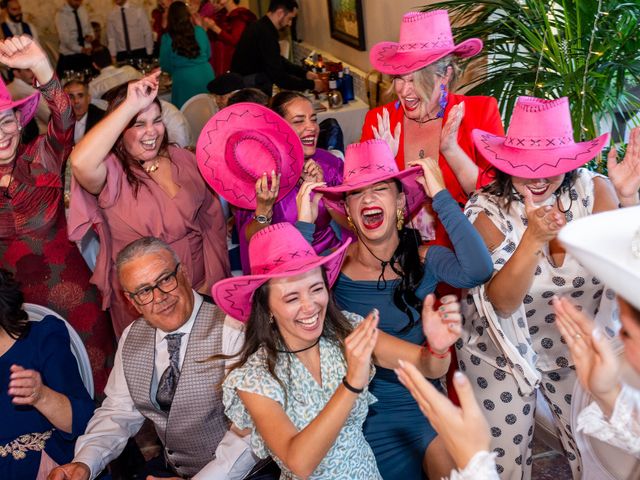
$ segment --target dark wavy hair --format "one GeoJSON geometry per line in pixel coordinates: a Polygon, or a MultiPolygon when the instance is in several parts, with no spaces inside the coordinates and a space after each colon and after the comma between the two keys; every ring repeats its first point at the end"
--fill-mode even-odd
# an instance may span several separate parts
{"type": "Polygon", "coordinates": [[[167,32],[172,40],[172,50],[179,55],[188,58],[196,58],[200,53],[200,47],[197,42],[195,36],[195,28],[191,19],[191,14],[186,4],[180,1],[171,3],[168,12],[167,32]]]}
{"type": "MultiPolygon", "coordinates": [[[[482,188],[482,191],[498,198],[499,206],[509,213],[511,204],[515,201],[519,201],[523,200],[522,196],[518,194],[513,185],[513,176],[496,169],[491,170],[494,181],[482,188]]],[[[573,186],[577,177],[577,169],[566,173],[562,183],[554,193],[562,194],[570,190],[573,186]]],[[[558,202],[558,210],[563,211],[561,207],[558,202]]],[[[559,195],[556,201],[559,202],[559,195]]]]}
{"type": "Polygon", "coordinates": [[[281,91],[272,98],[270,106],[272,110],[282,117],[284,118],[286,113],[286,105],[294,100],[299,99],[303,99],[311,103],[311,101],[305,96],[299,92],[295,91],[281,91]]]}
{"type": "MultiPolygon", "coordinates": [[[[271,322],[271,314],[269,306],[269,281],[256,290],[253,297],[251,313],[245,329],[245,341],[241,350],[237,355],[239,360],[231,366],[231,371],[244,365],[248,360],[250,356],[263,347],[266,352],[266,367],[271,376],[278,382],[285,392],[285,403],[286,401],[286,383],[296,381],[291,375],[290,354],[284,354],[277,351],[286,348],[286,344],[275,322],[271,322]],[[285,355],[289,370],[287,378],[279,378],[275,371],[278,355],[285,355]]],[[[328,292],[328,303],[323,328],[322,337],[338,344],[344,356],[346,338],[353,330],[351,324],[342,313],[337,305],[329,288],[325,271],[322,269],[323,279],[328,292]]],[[[221,358],[220,355],[213,358],[221,358]]]]}
{"type": "MultiPolygon", "coordinates": [[[[392,271],[397,274],[400,280],[393,293],[393,301],[395,306],[407,316],[409,322],[400,329],[398,333],[404,333],[412,329],[420,318],[420,313],[416,317],[410,307],[421,312],[422,302],[415,293],[424,275],[424,265],[420,256],[419,247],[422,243],[421,236],[417,230],[405,226],[398,231],[399,243],[388,264],[392,271]]],[[[402,183],[394,179],[393,181],[399,193],[402,193],[402,183]]],[[[356,232],[360,242],[364,242],[360,232],[356,232]]],[[[378,282],[382,281],[382,275],[378,282]]]]}
{"type": "MultiPolygon", "coordinates": [[[[110,151],[119,159],[125,174],[127,181],[133,188],[134,197],[136,197],[141,186],[147,186],[140,174],[147,175],[140,164],[126,149],[124,143],[124,135],[126,131],[134,125],[137,119],[137,114],[121,133],[110,151]]],[[[128,83],[121,86],[110,95],[109,104],[106,114],[108,115],[118,107],[127,98],[128,83]]],[[[166,155],[171,160],[168,154],[168,135],[166,127],[165,132],[157,155],[166,155]]],[[[157,96],[153,101],[162,113],[162,106],[157,96]]]]}
{"type": "Polygon", "coordinates": [[[24,337],[28,333],[30,326],[28,315],[23,309],[24,297],[19,284],[14,278],[12,273],[4,269],[0,269],[0,327],[5,330],[10,337],[14,339],[19,339],[24,337]]]}

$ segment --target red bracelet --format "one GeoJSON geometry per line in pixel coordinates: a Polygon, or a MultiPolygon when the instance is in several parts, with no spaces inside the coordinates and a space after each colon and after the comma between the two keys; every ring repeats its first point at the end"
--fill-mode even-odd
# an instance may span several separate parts
{"type": "Polygon", "coordinates": [[[429,353],[434,357],[439,359],[443,359],[447,358],[450,354],[450,349],[449,349],[444,353],[439,353],[432,349],[428,341],[425,341],[425,345],[429,353]]]}

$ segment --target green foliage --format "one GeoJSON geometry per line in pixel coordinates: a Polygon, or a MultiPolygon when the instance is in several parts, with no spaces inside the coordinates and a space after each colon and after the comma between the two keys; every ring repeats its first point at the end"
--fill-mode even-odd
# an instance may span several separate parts
{"type": "Polygon", "coordinates": [[[449,0],[426,6],[425,11],[443,7],[448,10],[453,23],[464,26],[453,30],[457,42],[474,36],[483,39],[485,46],[481,55],[488,59],[486,71],[474,80],[469,94],[496,96],[507,125],[517,96],[528,95],[546,98],[569,96],[576,141],[593,138],[599,134],[599,119],[611,117],[617,112],[628,118],[627,110],[637,110],[640,106],[640,100],[628,91],[629,85],[640,85],[640,2],[636,0],[449,0]]]}

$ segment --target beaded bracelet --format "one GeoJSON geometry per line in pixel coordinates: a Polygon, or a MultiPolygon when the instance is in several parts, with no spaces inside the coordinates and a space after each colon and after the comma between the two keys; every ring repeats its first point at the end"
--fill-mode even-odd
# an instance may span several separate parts
{"type": "Polygon", "coordinates": [[[342,382],[346,389],[356,394],[361,394],[364,390],[364,388],[357,388],[348,383],[346,377],[347,376],[343,377],[342,382]]]}
{"type": "Polygon", "coordinates": [[[447,358],[450,354],[451,353],[449,348],[445,353],[439,353],[432,349],[429,343],[425,341],[425,345],[429,353],[434,357],[438,359],[443,359],[447,358]]]}

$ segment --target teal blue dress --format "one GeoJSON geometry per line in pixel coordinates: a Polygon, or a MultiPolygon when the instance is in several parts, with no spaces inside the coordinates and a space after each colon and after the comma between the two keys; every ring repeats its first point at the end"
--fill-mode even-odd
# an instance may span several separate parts
{"type": "MultiPolygon", "coordinates": [[[[238,390],[254,393],[268,398],[280,404],[295,427],[300,431],[316,418],[334,394],[346,373],[346,362],[340,348],[336,343],[322,337],[319,342],[322,386],[317,383],[311,374],[295,355],[280,353],[276,361],[275,372],[285,388],[268,372],[265,350],[261,349],[251,355],[243,366],[232,371],[223,383],[223,401],[227,417],[241,429],[251,429],[251,446],[254,453],[261,458],[272,457],[281,469],[281,479],[298,479],[277,456],[270,451],[256,428],[254,422],[237,394],[238,390]]],[[[363,436],[362,427],[370,404],[376,401],[367,389],[358,398],[333,445],[308,479],[313,480],[381,480],[373,453],[363,436]]],[[[363,319],[347,312],[343,312],[354,325],[363,319]]]]}
{"type": "Polygon", "coordinates": [[[207,84],[214,79],[214,73],[209,60],[211,54],[210,43],[205,30],[195,25],[195,38],[200,48],[200,54],[194,58],[188,58],[177,54],[172,47],[172,40],[168,33],[163,34],[161,40],[159,60],[161,69],[172,76],[172,93],[171,102],[179,109],[189,98],[201,93],[208,93],[207,84]]]}

